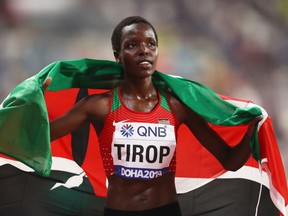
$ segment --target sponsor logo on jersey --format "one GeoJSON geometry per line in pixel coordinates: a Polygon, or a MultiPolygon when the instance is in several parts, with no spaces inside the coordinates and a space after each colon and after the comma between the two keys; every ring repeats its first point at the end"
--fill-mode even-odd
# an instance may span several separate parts
{"type": "Polygon", "coordinates": [[[129,137],[133,135],[134,131],[134,129],[132,125],[128,124],[124,124],[121,128],[120,133],[121,131],[122,136],[127,137],[129,137]]]}

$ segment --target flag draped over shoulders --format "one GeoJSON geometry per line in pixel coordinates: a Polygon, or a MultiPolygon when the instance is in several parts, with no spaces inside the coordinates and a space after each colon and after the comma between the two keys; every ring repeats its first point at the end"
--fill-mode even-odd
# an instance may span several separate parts
{"type": "MultiPolygon", "coordinates": [[[[51,64],[46,67],[37,74],[16,86],[0,106],[0,152],[6,155],[14,158],[34,169],[39,174],[45,176],[49,175],[51,167],[51,158],[49,122],[42,85],[47,77],[51,77],[52,81],[47,90],[52,92],[62,90],[74,88],[105,89],[111,89],[120,84],[124,78],[123,69],[121,65],[115,62],[104,60],[82,59],[75,60],[59,61],[51,64]]],[[[261,159],[274,158],[267,168],[273,177],[270,182],[272,186],[276,188],[274,196],[278,196],[279,189],[282,202],[277,207],[281,206],[285,209],[288,200],[287,189],[287,185],[284,173],[283,166],[277,167],[275,161],[275,157],[282,166],[281,158],[279,152],[271,156],[270,149],[275,147],[278,151],[277,142],[273,140],[274,136],[268,136],[267,131],[271,130],[267,113],[260,107],[252,104],[251,106],[238,106],[221,97],[210,89],[196,82],[155,71],[152,78],[155,85],[161,88],[165,89],[173,94],[190,108],[214,126],[227,126],[232,128],[246,124],[256,116],[261,115],[265,115],[250,143],[252,149],[253,157],[261,163],[261,159]],[[261,133],[260,144],[258,138],[258,133],[261,133]],[[264,125],[266,130],[258,130],[263,127],[264,125]],[[275,144],[271,147],[270,142],[275,144]]]]}
{"type": "MultiPolygon", "coordinates": [[[[76,87],[81,88],[91,88],[110,89],[118,85],[123,79],[122,66],[115,62],[103,60],[83,59],[77,60],[60,61],[50,64],[34,76],[19,84],[3,102],[0,114],[0,126],[1,130],[0,139],[1,144],[0,149],[1,152],[17,159],[32,167],[40,174],[45,175],[49,175],[49,167],[51,166],[49,146],[49,134],[48,119],[44,99],[42,84],[47,77],[52,77],[52,81],[47,90],[52,91],[62,90],[76,87]],[[6,136],[11,130],[15,132],[14,128],[16,125],[20,128],[11,136],[6,136]]],[[[221,124],[230,125],[246,123],[256,116],[261,114],[261,111],[256,108],[246,109],[240,109],[224,101],[211,90],[195,82],[173,77],[156,71],[153,78],[155,85],[165,88],[171,91],[192,109],[212,124],[221,125],[221,124]]],[[[256,143],[254,153],[258,159],[260,154],[256,143]]]]}

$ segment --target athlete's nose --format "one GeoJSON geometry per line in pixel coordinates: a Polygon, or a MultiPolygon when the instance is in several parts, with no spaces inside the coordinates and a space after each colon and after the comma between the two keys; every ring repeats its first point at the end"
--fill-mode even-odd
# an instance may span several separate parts
{"type": "Polygon", "coordinates": [[[140,45],[139,51],[139,55],[148,55],[149,54],[149,50],[146,44],[144,44],[144,43],[140,45]]]}

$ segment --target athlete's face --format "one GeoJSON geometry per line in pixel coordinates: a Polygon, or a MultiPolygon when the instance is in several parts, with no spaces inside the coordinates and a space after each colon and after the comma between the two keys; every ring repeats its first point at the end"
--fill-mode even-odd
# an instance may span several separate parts
{"type": "Polygon", "coordinates": [[[142,24],[134,24],[126,26],[122,29],[121,48],[119,52],[115,53],[116,60],[122,64],[124,68],[126,77],[145,78],[152,75],[155,70],[157,62],[158,56],[158,47],[156,38],[153,29],[149,25],[141,23],[142,24]]]}

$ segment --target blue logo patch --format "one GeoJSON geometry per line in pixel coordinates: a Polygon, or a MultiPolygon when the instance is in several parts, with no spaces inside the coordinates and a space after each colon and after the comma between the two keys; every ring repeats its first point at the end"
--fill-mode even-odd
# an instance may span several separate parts
{"type": "Polygon", "coordinates": [[[134,131],[133,126],[128,124],[122,126],[120,131],[122,136],[127,137],[131,137],[133,135],[134,131]]]}

